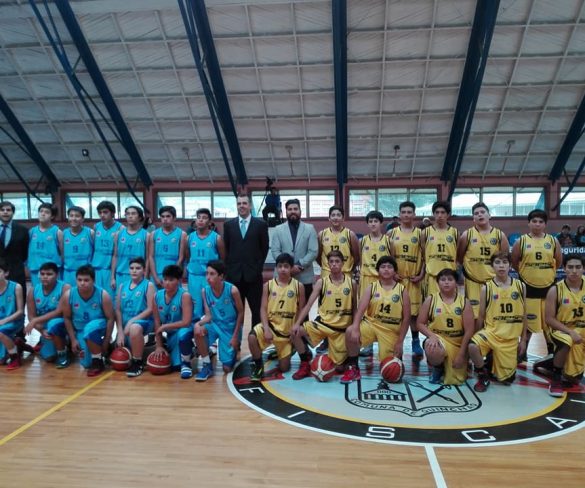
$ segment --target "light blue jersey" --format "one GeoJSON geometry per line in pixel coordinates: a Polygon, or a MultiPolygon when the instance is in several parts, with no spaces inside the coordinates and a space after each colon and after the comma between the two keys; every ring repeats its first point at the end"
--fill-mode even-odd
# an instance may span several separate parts
{"type": "MultiPolygon", "coordinates": [[[[16,312],[17,308],[16,287],[16,283],[11,281],[7,281],[7,286],[3,293],[0,294],[0,319],[6,318],[16,312]]],[[[24,327],[24,317],[23,317],[12,322],[8,322],[0,327],[0,333],[1,333],[13,339],[16,335],[24,327]]],[[[0,359],[4,358],[7,352],[3,344],[0,343],[0,359]]]]}
{"type": "Polygon", "coordinates": [[[238,313],[236,307],[235,302],[232,296],[232,284],[228,282],[224,282],[224,286],[220,295],[216,296],[209,285],[205,285],[205,290],[206,302],[211,314],[212,322],[223,329],[234,330],[236,323],[238,313]]]}
{"type": "Polygon", "coordinates": [[[52,291],[45,295],[42,284],[36,285],[33,290],[33,297],[37,316],[42,316],[56,309],[63,292],[63,287],[65,283],[61,281],[57,281],[52,291]]]}
{"type": "Polygon", "coordinates": [[[72,321],[74,328],[77,332],[83,331],[86,325],[93,320],[106,318],[103,310],[102,289],[96,286],[92,295],[86,300],[80,296],[79,291],[77,287],[73,287],[70,291],[69,303],[71,307],[72,317],[72,321]]]}
{"type": "Polygon", "coordinates": [[[116,278],[117,286],[130,279],[129,268],[130,260],[137,257],[141,257],[146,260],[146,250],[148,233],[145,229],[141,228],[134,233],[130,233],[127,228],[123,228],[118,234],[117,243],[117,253],[116,278]]]}
{"type": "Polygon", "coordinates": [[[84,225],[78,234],[74,235],[69,227],[63,231],[63,281],[75,287],[76,283],[76,279],[75,275],[78,268],[84,265],[90,264],[93,256],[93,242],[90,229],[84,225]]]}
{"type": "Polygon", "coordinates": [[[112,295],[114,291],[110,286],[111,278],[111,266],[114,248],[114,241],[113,236],[123,227],[121,223],[116,221],[110,228],[106,229],[101,221],[96,224],[94,230],[94,252],[91,264],[95,268],[96,274],[95,284],[105,290],[112,295]]]}
{"type": "MultiPolygon", "coordinates": [[[[191,325],[166,332],[167,346],[169,350],[172,367],[178,367],[181,363],[181,349],[186,354],[191,354],[193,347],[193,327],[191,325]]],[[[175,294],[167,304],[165,298],[165,290],[158,290],[155,296],[155,305],[158,311],[160,319],[162,325],[169,323],[177,322],[182,319],[182,295],[187,292],[180,287],[175,294]]]]}
{"type": "Polygon", "coordinates": [[[55,263],[60,270],[63,264],[59,249],[58,235],[59,229],[55,224],[47,229],[43,230],[38,225],[29,230],[29,247],[27,265],[29,269],[31,279],[33,286],[39,283],[38,273],[41,267],[44,263],[51,262],[55,263]]]}
{"type": "Polygon", "coordinates": [[[189,261],[187,267],[189,274],[201,276],[205,276],[206,272],[207,264],[210,261],[219,259],[219,254],[217,246],[217,242],[219,235],[215,232],[210,232],[206,237],[202,238],[195,231],[189,235],[188,244],[190,255],[189,261]]]}
{"type": "Polygon", "coordinates": [[[135,285],[130,281],[125,282],[121,285],[120,294],[120,310],[121,310],[123,326],[127,324],[129,320],[136,316],[147,308],[147,294],[149,282],[147,279],[143,279],[141,282],[135,285]]]}
{"type": "Polygon", "coordinates": [[[155,297],[155,303],[157,307],[161,323],[162,324],[177,322],[182,319],[182,295],[186,292],[180,287],[175,294],[167,304],[165,298],[165,290],[158,290],[155,297]]]}

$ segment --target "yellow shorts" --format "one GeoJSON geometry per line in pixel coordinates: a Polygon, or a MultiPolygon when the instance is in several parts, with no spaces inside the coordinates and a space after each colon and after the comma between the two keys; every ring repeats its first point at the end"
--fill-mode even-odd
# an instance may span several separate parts
{"type": "Polygon", "coordinates": [[[439,339],[446,353],[446,356],[443,364],[445,369],[444,372],[444,377],[443,384],[448,385],[461,385],[467,380],[467,360],[463,368],[454,368],[452,365],[453,361],[460,351],[460,346],[452,343],[442,336],[438,336],[439,339]]]}
{"type": "Polygon", "coordinates": [[[379,346],[378,353],[378,359],[381,361],[390,356],[394,356],[394,347],[399,336],[399,330],[380,325],[367,320],[362,320],[360,323],[360,336],[361,348],[377,342],[379,346]]]}
{"type": "Polygon", "coordinates": [[[422,280],[417,283],[413,283],[408,279],[404,279],[400,282],[405,288],[407,292],[410,299],[411,311],[411,316],[418,316],[419,311],[422,301],[422,280]]]}
{"type": "Polygon", "coordinates": [[[567,344],[570,348],[569,353],[562,372],[568,377],[574,378],[580,376],[585,372],[585,328],[575,328],[571,327],[572,330],[577,330],[578,332],[584,340],[581,344],[574,344],[573,339],[566,333],[556,330],[551,331],[551,337],[553,342],[567,344]]]}
{"type": "Polygon", "coordinates": [[[322,323],[315,321],[306,321],[302,326],[306,332],[309,338],[309,341],[313,347],[317,346],[323,339],[327,338],[329,343],[328,348],[328,357],[337,365],[343,364],[347,357],[347,353],[345,339],[345,331],[335,330],[322,323]]]}
{"type": "MultiPolygon", "coordinates": [[[[278,359],[284,359],[292,355],[292,345],[289,337],[281,337],[276,334],[273,329],[272,333],[273,337],[272,343],[275,347],[277,354],[278,359]]],[[[257,324],[253,329],[253,333],[254,333],[258,341],[259,346],[261,350],[265,350],[270,344],[265,341],[264,330],[262,324],[257,324]]]]}
{"type": "Polygon", "coordinates": [[[536,333],[543,332],[546,341],[550,343],[550,331],[544,320],[545,314],[544,307],[545,309],[545,299],[537,298],[526,298],[526,310],[528,326],[528,330],[532,333],[536,333]]]}
{"type": "Polygon", "coordinates": [[[469,300],[473,310],[474,319],[477,319],[479,315],[480,303],[480,298],[482,283],[479,283],[465,277],[465,297],[469,300]]]}
{"type": "Polygon", "coordinates": [[[484,358],[491,350],[493,355],[493,363],[492,372],[500,382],[512,378],[516,371],[518,350],[518,338],[512,339],[502,339],[489,330],[482,329],[472,337],[471,341],[478,346],[481,353],[484,358]]]}
{"type": "Polygon", "coordinates": [[[423,295],[425,299],[434,293],[438,293],[439,291],[437,277],[426,273],[425,277],[425,281],[424,286],[423,295]]]}
{"type": "Polygon", "coordinates": [[[378,276],[372,276],[360,274],[359,284],[358,291],[358,301],[360,300],[363,294],[363,293],[367,287],[368,286],[378,280],[378,276]]]}

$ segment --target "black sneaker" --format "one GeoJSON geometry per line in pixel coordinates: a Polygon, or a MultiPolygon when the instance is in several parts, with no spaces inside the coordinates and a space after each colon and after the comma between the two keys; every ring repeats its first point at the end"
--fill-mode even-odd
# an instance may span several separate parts
{"type": "Polygon", "coordinates": [[[262,380],[264,371],[264,367],[262,366],[253,366],[252,373],[251,371],[250,377],[250,381],[258,382],[262,380]]]}
{"type": "Polygon", "coordinates": [[[490,381],[487,375],[478,375],[478,380],[474,386],[474,391],[479,392],[485,392],[488,388],[490,384],[490,381]]]}
{"type": "Polygon", "coordinates": [[[132,361],[132,363],[126,374],[127,374],[128,377],[137,377],[141,375],[143,373],[144,369],[142,362],[134,361],[132,361]]]}
{"type": "Polygon", "coordinates": [[[87,376],[89,377],[93,377],[98,376],[104,371],[105,367],[102,357],[99,358],[93,358],[91,364],[90,368],[87,371],[87,376]]]}

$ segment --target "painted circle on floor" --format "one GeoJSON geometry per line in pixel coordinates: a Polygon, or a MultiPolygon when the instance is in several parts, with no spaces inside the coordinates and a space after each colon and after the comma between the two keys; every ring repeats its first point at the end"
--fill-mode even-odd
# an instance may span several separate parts
{"type": "Polygon", "coordinates": [[[426,363],[417,363],[409,358],[405,360],[406,371],[401,383],[389,384],[380,377],[378,360],[360,360],[362,379],[347,385],[341,384],[338,376],[323,384],[310,377],[299,381],[292,380],[292,374],[299,365],[293,360],[291,371],[284,374],[279,373],[276,361],[266,361],[264,379],[260,382],[250,382],[251,361],[247,358],[238,364],[228,380],[231,392],[245,404],[261,413],[292,425],[328,434],[362,440],[396,444],[470,447],[511,444],[536,441],[568,433],[585,426],[585,388],[581,385],[566,389],[563,397],[555,398],[548,394],[549,380],[531,371],[532,367],[518,369],[515,382],[508,386],[493,381],[485,393],[476,393],[473,388],[475,379],[470,377],[462,386],[431,384],[426,363]]]}

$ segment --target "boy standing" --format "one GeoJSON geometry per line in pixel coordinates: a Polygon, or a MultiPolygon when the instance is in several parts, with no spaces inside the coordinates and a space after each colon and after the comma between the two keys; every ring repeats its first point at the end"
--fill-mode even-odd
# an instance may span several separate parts
{"type": "Polygon", "coordinates": [[[290,331],[299,311],[303,308],[305,301],[304,288],[296,279],[292,278],[291,273],[294,263],[293,256],[282,252],[276,259],[276,277],[272,279],[263,285],[263,291],[261,309],[261,322],[253,328],[248,337],[248,342],[254,364],[254,368],[250,377],[250,381],[261,381],[264,370],[262,358],[262,351],[267,348],[270,344],[274,344],[279,362],[279,368],[281,372],[287,372],[290,368],[290,359],[292,352],[292,348],[290,336],[290,331]]]}
{"type": "Polygon", "coordinates": [[[226,268],[222,261],[210,261],[207,266],[206,278],[207,284],[201,292],[205,314],[194,326],[195,338],[198,350],[202,357],[203,367],[196,376],[196,381],[205,381],[214,374],[210,359],[208,346],[218,340],[219,359],[222,363],[224,372],[227,373],[233,369],[237,358],[237,353],[241,339],[241,334],[244,317],[244,306],[237,287],[224,280],[226,268]]]}
{"type": "Polygon", "coordinates": [[[63,232],[63,281],[71,286],[76,286],[76,272],[79,267],[87,265],[91,262],[93,254],[93,246],[94,232],[90,228],[83,225],[85,213],[83,208],[77,206],[73,206],[68,209],[67,214],[69,225],[63,232]]]}
{"type": "Polygon", "coordinates": [[[383,216],[381,212],[377,211],[370,211],[366,216],[366,220],[370,233],[362,237],[360,241],[360,269],[358,295],[358,301],[367,288],[378,279],[377,264],[378,260],[383,256],[390,256],[390,242],[387,235],[382,233],[383,216]]]}
{"type": "Polygon", "coordinates": [[[319,247],[317,257],[318,264],[321,266],[321,277],[327,276],[330,272],[328,261],[327,257],[331,251],[335,250],[341,253],[343,260],[342,272],[351,276],[355,267],[360,264],[360,251],[358,239],[355,233],[343,225],[344,221],[344,211],[342,207],[334,205],[329,210],[329,219],[331,226],[319,232],[318,237],[318,243],[319,247]]]}
{"type": "Polygon", "coordinates": [[[97,210],[101,221],[96,224],[94,230],[95,235],[93,259],[91,263],[95,270],[96,274],[96,285],[106,291],[113,297],[116,291],[111,285],[112,272],[111,272],[114,249],[114,237],[123,227],[121,223],[115,220],[116,208],[112,202],[108,201],[102,201],[97,205],[97,210]]]}
{"type": "Polygon", "coordinates": [[[38,208],[38,220],[39,224],[29,230],[29,247],[27,264],[33,289],[39,282],[39,270],[44,263],[52,262],[56,264],[59,271],[62,266],[63,240],[63,233],[57,226],[52,223],[57,214],[57,208],[49,203],[42,203],[38,208]]]}

